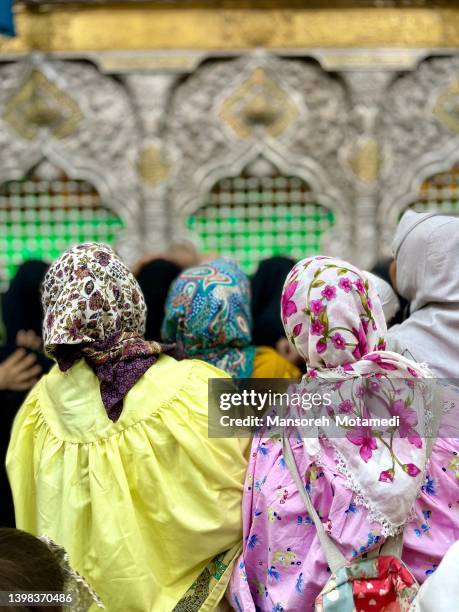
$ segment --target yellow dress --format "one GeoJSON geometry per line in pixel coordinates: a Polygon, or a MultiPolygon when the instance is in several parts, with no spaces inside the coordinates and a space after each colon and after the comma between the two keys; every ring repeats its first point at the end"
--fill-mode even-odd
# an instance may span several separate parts
{"type": "MultiPolygon", "coordinates": [[[[18,527],[37,535],[45,534],[66,548],[72,566],[88,580],[100,596],[109,612],[171,612],[199,576],[209,574],[215,584],[222,575],[228,580],[228,558],[234,558],[241,541],[241,501],[249,440],[208,438],[207,381],[213,377],[227,377],[221,371],[201,361],[189,360],[178,362],[163,354],[126,396],[120,419],[114,423],[108,419],[100,397],[99,381],[83,360],[63,374],[56,366],[33,389],[16,417],[7,457],[7,469],[13,492],[18,527]],[[230,549],[232,554],[213,559],[216,555],[230,549]]],[[[222,594],[216,588],[200,610],[213,610],[222,594]]]]}
{"type": "Polygon", "coordinates": [[[254,362],[254,368],[252,374],[252,378],[266,378],[279,379],[283,378],[290,379],[298,379],[302,376],[300,369],[282,356],[273,348],[266,346],[257,347],[254,362]]]}

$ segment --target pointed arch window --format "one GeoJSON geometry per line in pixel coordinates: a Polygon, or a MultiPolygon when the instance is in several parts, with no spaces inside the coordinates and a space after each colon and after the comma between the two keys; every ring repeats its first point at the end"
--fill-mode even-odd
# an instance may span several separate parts
{"type": "Polygon", "coordinates": [[[37,258],[50,261],[58,256],[67,248],[78,242],[95,241],[113,243],[118,233],[123,227],[123,222],[115,213],[104,205],[99,194],[88,181],[71,179],[60,169],[44,159],[22,179],[8,181],[0,185],[0,223],[3,229],[0,239],[0,289],[4,289],[19,264],[26,259],[37,258]]]}
{"type": "Polygon", "coordinates": [[[247,273],[253,272],[259,261],[273,255],[286,255],[297,259],[319,253],[323,234],[332,227],[335,221],[333,212],[315,201],[314,194],[307,183],[298,177],[284,175],[272,164],[263,158],[259,158],[244,169],[240,176],[224,178],[218,181],[211,190],[206,203],[187,219],[187,227],[199,240],[202,251],[233,257],[239,262],[247,273]]]}
{"type": "Polygon", "coordinates": [[[439,173],[425,180],[421,186],[418,200],[408,207],[419,212],[436,212],[451,215],[459,215],[459,162],[446,172],[439,173]]]}

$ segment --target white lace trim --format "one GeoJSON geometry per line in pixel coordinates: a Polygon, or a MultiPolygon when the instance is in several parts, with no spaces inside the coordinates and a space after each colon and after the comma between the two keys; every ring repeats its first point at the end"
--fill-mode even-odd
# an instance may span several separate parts
{"type": "MultiPolygon", "coordinates": [[[[338,472],[344,476],[346,481],[345,486],[355,494],[355,501],[357,505],[365,507],[368,512],[368,517],[370,521],[379,523],[382,528],[382,535],[386,538],[390,536],[396,536],[403,533],[405,525],[412,520],[416,516],[415,507],[416,501],[420,495],[426,478],[431,457],[426,458],[420,476],[420,486],[406,517],[402,524],[395,524],[368,499],[349,468],[345,459],[338,449],[325,437],[322,442],[327,442],[333,447],[334,453],[334,457],[338,472]]],[[[424,440],[433,435],[432,428],[433,415],[432,410],[432,403],[434,399],[434,395],[429,385],[429,397],[425,398],[424,421],[424,440]]],[[[341,365],[336,368],[330,369],[324,378],[332,377],[338,375],[348,378],[350,374],[344,370],[341,365]]],[[[431,378],[432,374],[426,363],[416,364],[418,369],[422,371],[426,378],[431,378]]],[[[311,453],[309,457],[313,458],[317,465],[322,465],[322,455],[319,450],[317,453],[311,453]]],[[[443,406],[443,413],[445,409],[443,406]]]]}
{"type": "Polygon", "coordinates": [[[379,523],[382,527],[382,532],[384,537],[395,536],[402,532],[403,528],[403,525],[396,525],[389,520],[386,516],[371,503],[365,495],[354,477],[353,473],[347,467],[346,461],[338,449],[334,448],[335,460],[337,466],[338,472],[342,474],[345,478],[347,487],[355,493],[355,503],[367,509],[369,521],[379,523]]]}

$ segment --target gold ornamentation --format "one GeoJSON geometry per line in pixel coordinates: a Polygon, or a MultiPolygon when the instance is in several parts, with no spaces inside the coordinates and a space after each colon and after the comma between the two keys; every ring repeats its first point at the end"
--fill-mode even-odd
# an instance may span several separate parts
{"type": "Polygon", "coordinates": [[[170,171],[170,165],[164,161],[159,150],[153,146],[149,146],[141,151],[137,163],[137,169],[138,173],[146,183],[152,186],[155,186],[166,178],[170,171]]]}
{"type": "Polygon", "coordinates": [[[415,69],[419,61],[421,51],[417,49],[385,49],[381,48],[372,50],[367,48],[365,49],[347,49],[321,51],[320,56],[320,63],[323,68],[328,71],[338,71],[344,69],[351,68],[356,70],[365,69],[369,67],[374,68],[383,69],[387,68],[408,71],[415,69]]]}
{"type": "Polygon", "coordinates": [[[16,23],[19,37],[10,39],[1,38],[0,47],[3,55],[29,52],[33,50],[78,52],[89,51],[168,49],[239,50],[261,46],[273,49],[413,47],[417,48],[459,48],[459,7],[404,8],[298,8],[277,7],[264,9],[245,7],[231,9],[202,7],[186,8],[147,5],[123,6],[116,5],[81,7],[59,5],[50,10],[36,11],[18,6],[16,23]]]}
{"type": "Polygon", "coordinates": [[[377,180],[380,171],[381,161],[378,143],[370,138],[357,146],[348,159],[349,166],[354,174],[362,181],[368,183],[373,183],[377,180]]]}
{"type": "Polygon", "coordinates": [[[440,95],[434,107],[433,112],[446,128],[455,133],[459,133],[459,79],[444,93],[440,95]]]}
{"type": "Polygon", "coordinates": [[[73,134],[76,130],[83,116],[77,103],[50,81],[41,72],[33,71],[17,92],[10,99],[7,104],[2,118],[7,122],[25,139],[34,140],[38,135],[41,128],[48,128],[55,137],[61,139],[73,134]]]}
{"type": "Polygon", "coordinates": [[[189,54],[183,53],[179,55],[173,54],[165,55],[154,52],[144,52],[141,56],[136,52],[128,53],[122,52],[114,54],[104,54],[100,56],[98,62],[102,70],[110,73],[125,72],[140,70],[154,71],[191,72],[200,64],[201,56],[197,54],[189,54]]]}
{"type": "Polygon", "coordinates": [[[258,68],[223,102],[220,114],[221,119],[230,125],[239,137],[245,139],[250,137],[258,127],[263,127],[272,137],[277,137],[285,131],[295,120],[299,113],[298,109],[287,93],[274,81],[270,78],[262,68],[258,68]]]}

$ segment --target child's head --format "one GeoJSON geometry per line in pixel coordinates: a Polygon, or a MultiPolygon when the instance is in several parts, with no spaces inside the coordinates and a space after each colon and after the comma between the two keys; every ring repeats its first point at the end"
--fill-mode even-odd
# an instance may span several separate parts
{"type": "MultiPolygon", "coordinates": [[[[36,592],[41,591],[48,592],[64,590],[64,577],[58,560],[46,543],[28,533],[20,530],[8,528],[0,528],[0,591],[16,592],[21,591],[27,591],[36,592]]],[[[38,606],[30,607],[25,603],[21,606],[17,606],[14,610],[23,611],[46,612],[47,607],[38,606]]],[[[0,606],[0,612],[9,612],[12,607],[0,606]]],[[[53,610],[61,610],[62,607],[53,607],[53,610]]]]}

